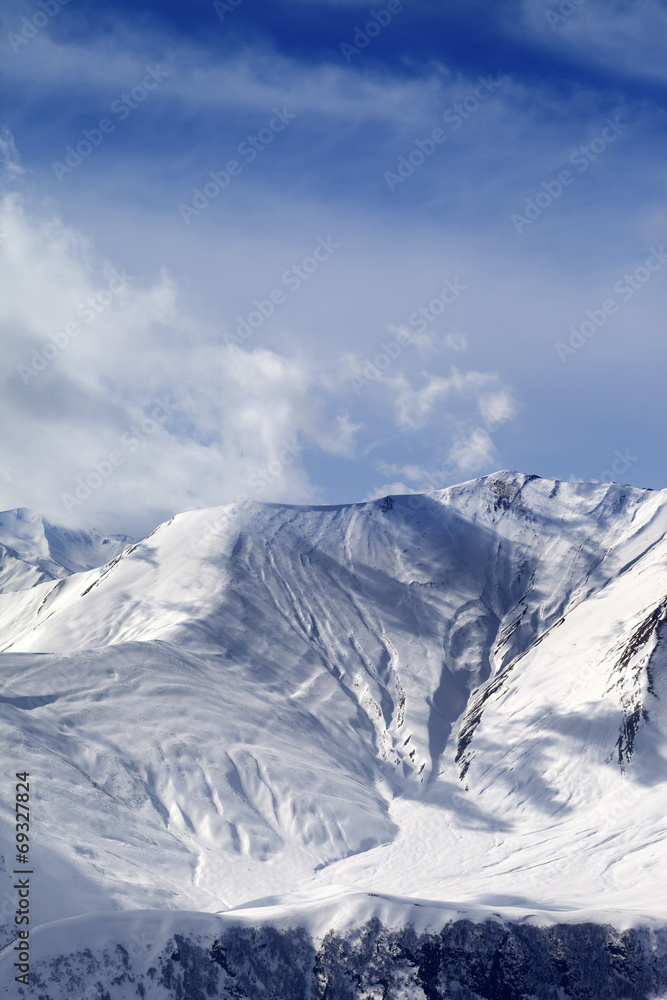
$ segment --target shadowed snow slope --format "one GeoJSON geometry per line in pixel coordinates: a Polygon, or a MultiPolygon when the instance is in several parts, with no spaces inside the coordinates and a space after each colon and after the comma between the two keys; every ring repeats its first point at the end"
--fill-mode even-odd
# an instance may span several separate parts
{"type": "MultiPolygon", "coordinates": [[[[101,910],[224,910],[270,896],[260,913],[307,912],[308,901],[369,894],[447,902],[466,912],[614,914],[617,922],[664,916],[667,666],[661,632],[667,610],[667,495],[614,485],[558,483],[506,471],[435,493],[346,506],[296,507],[272,504],[222,507],[178,515],[138,543],[58,530],[23,510],[0,515],[4,592],[0,595],[3,757],[10,769],[31,771],[33,867],[40,873],[33,900],[40,924],[101,910]]],[[[10,872],[15,821],[4,796],[2,855],[10,872]]],[[[13,906],[3,908],[3,942],[13,938],[13,906]]],[[[7,874],[2,899],[12,897],[7,874]]]]}

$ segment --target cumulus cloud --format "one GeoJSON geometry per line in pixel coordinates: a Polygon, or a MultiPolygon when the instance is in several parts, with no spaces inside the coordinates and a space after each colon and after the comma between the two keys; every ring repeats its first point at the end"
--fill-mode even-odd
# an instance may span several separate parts
{"type": "Polygon", "coordinates": [[[495,454],[495,446],[490,434],[485,428],[477,427],[472,430],[454,444],[449,453],[449,459],[461,473],[478,471],[482,467],[487,466],[493,461],[495,454]]]}
{"type": "Polygon", "coordinates": [[[479,411],[487,427],[496,427],[515,418],[517,410],[512,394],[506,388],[481,394],[478,399],[479,411]]]}
{"type": "MultiPolygon", "coordinates": [[[[425,370],[415,379],[399,368],[404,352],[414,350],[414,339],[411,335],[405,347],[398,351],[398,339],[393,351],[385,346],[384,357],[375,357],[375,363],[357,354],[346,352],[341,359],[342,371],[360,394],[364,392],[372,396],[376,411],[382,407],[390,408],[395,426],[400,435],[415,442],[420,450],[429,441],[430,457],[439,464],[400,463],[376,459],[373,467],[387,480],[367,493],[367,499],[393,492],[408,492],[438,489],[455,482],[461,474],[482,470],[497,459],[497,449],[492,435],[517,416],[518,410],[512,390],[497,373],[451,367],[447,375],[425,370]]],[[[386,443],[386,438],[377,440],[365,450],[370,455],[386,443]]],[[[466,339],[457,333],[453,342],[460,348],[467,346],[466,339]]],[[[393,333],[410,332],[404,327],[389,327],[393,333]]],[[[428,334],[431,343],[436,341],[436,334],[428,334]]]]}
{"type": "Polygon", "coordinates": [[[501,388],[498,374],[473,371],[462,372],[453,367],[448,377],[424,373],[425,382],[420,388],[414,388],[403,375],[387,380],[396,390],[395,409],[397,426],[417,429],[425,427],[438,412],[439,405],[455,396],[474,401],[483,419],[504,422],[514,416],[514,410],[509,391],[501,388]]]}
{"type": "MultiPolygon", "coordinates": [[[[0,300],[0,328],[4,344],[2,418],[13,434],[4,436],[0,464],[0,505],[33,507],[57,521],[141,532],[174,511],[250,498],[307,502],[321,497],[304,469],[303,451],[311,447],[338,456],[351,455],[358,426],[332,396],[332,380],[304,357],[289,357],[260,346],[250,349],[224,344],[219,331],[203,328],[182,310],[174,280],[164,271],[144,285],[121,264],[102,259],[91,242],[34,199],[10,187],[0,202],[0,251],[5,279],[0,300]]],[[[18,170],[7,171],[10,181],[18,170]]]]}
{"type": "Polygon", "coordinates": [[[415,487],[405,487],[402,479],[387,483],[374,489],[368,496],[385,495],[389,492],[419,492],[442,488],[459,480],[463,474],[480,472],[496,462],[497,451],[493,435],[502,425],[515,418],[517,409],[511,390],[503,385],[497,374],[471,371],[461,372],[454,368],[449,377],[425,375],[425,383],[419,388],[413,388],[403,376],[385,380],[399,390],[395,400],[396,421],[399,426],[413,430],[429,427],[435,432],[433,453],[442,457],[438,464],[405,463],[401,464],[379,461],[375,466],[384,476],[401,476],[415,487]]]}
{"type": "MultiPolygon", "coordinates": [[[[395,424],[401,429],[416,431],[431,426],[444,426],[453,421],[480,422],[488,429],[492,430],[515,418],[517,410],[511,389],[505,385],[497,373],[470,370],[464,372],[453,366],[448,376],[422,372],[422,384],[416,386],[401,372],[396,374],[375,372],[373,383],[376,389],[392,398],[395,424]]],[[[354,375],[364,370],[362,359],[353,359],[348,353],[346,357],[346,370],[354,375]]]]}

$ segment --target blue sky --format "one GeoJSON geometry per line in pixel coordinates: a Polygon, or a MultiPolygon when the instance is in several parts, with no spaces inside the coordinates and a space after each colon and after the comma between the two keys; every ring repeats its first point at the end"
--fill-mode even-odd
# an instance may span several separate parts
{"type": "Polygon", "coordinates": [[[437,488],[505,467],[560,479],[609,479],[665,488],[664,401],[665,167],[666,3],[588,0],[366,4],[309,0],[131,4],[42,1],[4,4],[0,36],[4,53],[2,267],[8,277],[0,305],[4,426],[0,457],[0,504],[31,506],[56,521],[139,533],[176,511],[249,498],[285,502],[340,503],[391,492],[437,488]]]}

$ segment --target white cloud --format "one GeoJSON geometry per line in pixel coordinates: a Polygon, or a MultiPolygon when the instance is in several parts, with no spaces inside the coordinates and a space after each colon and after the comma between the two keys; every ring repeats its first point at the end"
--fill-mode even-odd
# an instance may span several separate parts
{"type": "Polygon", "coordinates": [[[454,332],[446,335],[444,339],[444,343],[446,347],[458,352],[463,351],[467,349],[467,338],[462,334],[458,332],[454,332]]]}
{"type": "Polygon", "coordinates": [[[524,36],[527,30],[548,47],[570,52],[587,64],[600,64],[614,70],[662,80],[667,76],[664,48],[664,39],[667,33],[667,8],[657,0],[644,0],[640,4],[614,0],[523,0],[522,15],[517,26],[524,36]]]}
{"type": "Polygon", "coordinates": [[[201,327],[182,311],[174,280],[165,272],[144,286],[121,265],[101,259],[91,243],[52,213],[16,192],[5,194],[0,204],[1,256],[5,279],[0,300],[0,328],[4,344],[0,411],[4,426],[12,428],[0,445],[0,506],[31,506],[57,521],[141,532],[172,511],[233,501],[243,494],[265,500],[313,501],[321,497],[304,470],[302,454],[306,446],[341,456],[351,455],[358,426],[331,395],[332,379],[303,357],[288,357],[260,346],[251,350],[221,344],[218,332],[201,327]]]}
{"type": "Polygon", "coordinates": [[[453,366],[448,377],[424,373],[425,384],[415,389],[403,375],[385,379],[396,392],[395,403],[396,422],[399,427],[418,429],[425,427],[436,419],[442,419],[442,404],[456,398],[455,412],[460,413],[465,401],[473,401],[484,422],[498,424],[514,418],[515,410],[510,391],[502,387],[498,374],[475,371],[462,372],[453,366]]]}
{"type": "MultiPolygon", "coordinates": [[[[421,450],[428,441],[430,452],[436,462],[441,458],[437,467],[416,463],[399,463],[376,460],[375,469],[386,477],[402,477],[374,488],[373,496],[403,487],[406,479],[421,491],[441,488],[454,482],[461,473],[480,471],[496,460],[496,448],[491,434],[516,417],[517,410],[512,391],[497,373],[471,370],[463,371],[453,366],[447,376],[424,371],[416,384],[402,371],[395,372],[392,365],[381,372],[360,356],[347,352],[343,358],[345,375],[353,381],[361,379],[363,391],[371,394],[376,407],[391,406],[395,425],[402,434],[411,438],[421,450]]],[[[383,442],[378,440],[365,451],[370,454],[383,442]]],[[[398,357],[392,363],[398,368],[398,357]]]]}
{"type": "Polygon", "coordinates": [[[3,178],[15,180],[25,172],[20,162],[20,158],[15,144],[13,135],[6,129],[0,133],[0,173],[3,178]]]}
{"type": "MultiPolygon", "coordinates": [[[[381,461],[377,463],[377,470],[384,476],[401,475],[415,486],[405,486],[401,480],[389,485],[405,487],[402,491],[407,493],[422,492],[441,487],[446,479],[446,475],[441,470],[413,463],[399,464],[381,461]]],[[[377,487],[382,490],[385,487],[377,487]]]]}
{"type": "Polygon", "coordinates": [[[398,425],[412,430],[425,428],[430,425],[440,432],[433,440],[432,453],[444,456],[437,466],[416,463],[401,464],[378,462],[376,467],[385,476],[400,475],[416,486],[418,491],[439,489],[458,481],[462,474],[480,472],[496,462],[497,452],[492,433],[516,417],[517,409],[511,391],[503,386],[497,374],[471,371],[461,372],[454,368],[448,378],[425,375],[426,384],[415,390],[402,375],[385,382],[399,388],[396,404],[398,425]]]}
{"type": "MultiPolygon", "coordinates": [[[[397,121],[409,128],[438,109],[443,99],[443,76],[436,72],[425,78],[406,80],[346,65],[342,59],[308,66],[260,45],[240,51],[223,60],[214,60],[207,51],[187,42],[134,33],[130,36],[126,24],[119,23],[112,42],[83,45],[70,40],[58,41],[45,33],[31,41],[31,58],[6,61],[6,76],[28,90],[56,84],[61,93],[85,91],[87,96],[98,95],[100,116],[108,112],[111,101],[144,78],[148,64],[168,75],[150,96],[150,101],[177,102],[202,110],[230,109],[271,115],[273,106],[286,106],[290,112],[314,113],[320,116],[335,115],[352,122],[370,119],[397,121]]],[[[460,78],[451,85],[450,100],[467,93],[470,85],[460,78]]]]}
{"type": "Polygon", "coordinates": [[[378,487],[368,498],[370,499],[386,495],[391,492],[398,493],[426,492],[441,489],[460,481],[460,477],[465,474],[478,472],[482,469],[491,467],[496,459],[496,448],[489,430],[481,426],[467,427],[459,426],[452,445],[447,452],[446,459],[435,465],[422,465],[411,463],[401,465],[381,462],[377,464],[378,471],[385,475],[401,475],[416,487],[406,486],[401,480],[378,487]]]}
{"type": "Polygon", "coordinates": [[[414,389],[402,375],[390,380],[397,391],[395,403],[396,422],[399,427],[408,427],[414,429],[423,428],[429,421],[435,409],[437,403],[447,397],[452,387],[450,379],[435,375],[427,376],[426,384],[419,389],[414,389]]]}
{"type": "Polygon", "coordinates": [[[472,473],[490,465],[493,461],[496,453],[494,443],[488,431],[478,426],[469,432],[454,444],[449,453],[449,460],[455,464],[458,471],[462,473],[468,472],[472,473]]]}
{"type": "Polygon", "coordinates": [[[418,491],[399,481],[382,484],[370,490],[363,499],[365,501],[370,501],[389,496],[416,494],[418,491]]]}
{"type": "Polygon", "coordinates": [[[480,413],[485,423],[490,427],[498,426],[512,420],[516,415],[516,405],[510,393],[506,390],[500,390],[481,395],[478,402],[480,413]]]}

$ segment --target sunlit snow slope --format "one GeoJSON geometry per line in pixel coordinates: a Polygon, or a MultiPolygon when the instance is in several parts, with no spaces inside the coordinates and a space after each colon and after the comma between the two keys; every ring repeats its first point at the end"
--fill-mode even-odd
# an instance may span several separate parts
{"type": "MultiPolygon", "coordinates": [[[[364,892],[524,912],[555,911],[665,915],[667,670],[661,632],[667,609],[667,494],[621,486],[559,483],[507,471],[422,497],[401,496],[349,506],[299,507],[255,503],[180,514],[137,544],[96,538],[86,558],[82,536],[59,534],[58,556],[47,531],[31,535],[19,526],[44,523],[22,511],[0,515],[0,540],[21,569],[8,570],[0,603],[2,756],[8,771],[29,769],[33,788],[33,863],[39,874],[34,905],[42,923],[91,911],[157,908],[221,911],[264,897],[287,896],[289,906],[364,892]],[[102,567],[98,554],[106,544],[114,558],[102,567]],[[17,536],[33,539],[18,553],[17,536]]],[[[1,853],[9,869],[15,822],[4,796],[1,853]]],[[[13,936],[8,916],[2,940],[13,936]]]]}

